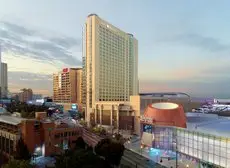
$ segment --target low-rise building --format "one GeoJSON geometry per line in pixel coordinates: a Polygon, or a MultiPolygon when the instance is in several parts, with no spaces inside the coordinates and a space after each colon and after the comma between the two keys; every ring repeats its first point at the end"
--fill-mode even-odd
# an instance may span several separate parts
{"type": "Polygon", "coordinates": [[[20,93],[18,93],[19,101],[22,102],[26,102],[32,100],[33,96],[33,92],[32,89],[28,88],[30,89],[23,88],[25,89],[22,89],[20,93]]]}
{"type": "Polygon", "coordinates": [[[58,116],[53,118],[47,118],[46,112],[36,112],[36,119],[26,119],[19,117],[13,116],[7,113],[2,113],[0,116],[0,149],[6,154],[11,155],[15,152],[16,148],[17,141],[22,138],[27,146],[31,154],[47,156],[58,152],[64,149],[73,147],[74,142],[78,137],[82,135],[82,131],[81,127],[77,126],[76,121],[70,117],[66,116],[61,116],[63,117],[58,116]]]}

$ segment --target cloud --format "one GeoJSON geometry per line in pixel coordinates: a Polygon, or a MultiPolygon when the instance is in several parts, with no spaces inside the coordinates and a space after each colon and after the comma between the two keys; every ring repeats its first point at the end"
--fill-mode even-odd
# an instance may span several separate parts
{"type": "Polygon", "coordinates": [[[189,94],[192,96],[197,96],[204,97],[208,96],[210,97],[225,98],[229,98],[230,92],[229,88],[230,78],[226,78],[221,80],[215,81],[208,81],[208,83],[205,81],[195,81],[189,80],[191,81],[183,80],[170,80],[166,81],[158,80],[142,80],[140,83],[140,92],[144,93],[145,92],[184,92],[189,94]]]}
{"type": "Polygon", "coordinates": [[[0,43],[2,47],[4,52],[9,52],[14,55],[19,55],[26,56],[30,59],[33,59],[41,61],[46,61],[50,63],[55,63],[56,60],[60,61],[67,65],[76,67],[81,65],[81,61],[72,50],[73,48],[77,48],[78,51],[81,51],[81,40],[68,37],[61,35],[54,35],[46,33],[36,30],[28,29],[20,25],[8,22],[2,21],[0,23],[0,43]]]}
{"type": "Polygon", "coordinates": [[[225,51],[230,49],[230,45],[227,45],[220,42],[221,41],[217,39],[212,37],[206,37],[199,34],[185,34],[177,37],[179,41],[187,43],[187,44],[195,47],[199,47],[206,50],[213,52],[225,51]]]}
{"type": "Polygon", "coordinates": [[[22,72],[15,71],[11,71],[9,72],[8,73],[9,76],[8,81],[9,89],[14,92],[18,92],[20,89],[25,88],[32,88],[35,94],[36,93],[41,93],[47,95],[49,95],[52,91],[52,75],[48,75],[33,73],[26,72],[20,71],[22,72]]]}
{"type": "Polygon", "coordinates": [[[212,37],[202,36],[204,35],[193,33],[183,33],[185,34],[180,34],[167,37],[160,38],[160,39],[156,41],[161,42],[172,42],[189,45],[190,46],[195,47],[211,52],[217,52],[230,51],[230,44],[226,44],[222,43],[219,39],[212,37]]]}
{"type": "Polygon", "coordinates": [[[0,21],[0,44],[3,52],[2,56],[4,61],[8,64],[9,89],[14,92],[18,92],[22,88],[27,87],[33,89],[35,93],[38,92],[47,95],[52,92],[52,73],[55,73],[61,69],[67,67],[77,67],[81,66],[81,39],[69,37],[51,32],[43,31],[25,27],[25,26],[6,21],[0,21]]]}

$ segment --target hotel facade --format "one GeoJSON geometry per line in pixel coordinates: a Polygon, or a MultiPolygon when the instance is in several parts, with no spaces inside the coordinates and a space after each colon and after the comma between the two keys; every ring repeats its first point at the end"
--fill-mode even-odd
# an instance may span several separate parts
{"type": "Polygon", "coordinates": [[[82,69],[80,68],[64,68],[63,70],[55,74],[53,74],[53,101],[56,103],[69,104],[74,103],[81,104],[81,85],[82,76],[81,78],[82,73],[82,69]]]}
{"type": "MultiPolygon", "coordinates": [[[[99,17],[95,14],[90,14],[87,18],[83,33],[83,54],[82,95],[82,102],[86,112],[86,120],[89,121],[92,113],[94,115],[94,119],[97,124],[103,124],[103,121],[108,123],[110,125],[114,125],[113,120],[119,125],[120,106],[124,106],[129,100],[131,95],[137,95],[139,91],[138,87],[138,42],[133,35],[125,32],[112,25],[99,17]]],[[[131,113],[127,115],[132,115],[131,113]]]]}

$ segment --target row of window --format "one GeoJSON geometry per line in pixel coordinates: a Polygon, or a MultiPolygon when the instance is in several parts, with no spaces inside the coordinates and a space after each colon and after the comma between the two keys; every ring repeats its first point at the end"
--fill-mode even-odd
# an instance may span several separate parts
{"type": "Polygon", "coordinates": [[[55,134],[55,138],[57,139],[62,137],[66,137],[75,136],[79,135],[79,132],[77,131],[72,131],[74,132],[69,132],[59,133],[55,134]]]}
{"type": "Polygon", "coordinates": [[[12,154],[14,150],[14,141],[4,137],[0,137],[0,150],[4,151],[2,152],[11,153],[12,154]]]}

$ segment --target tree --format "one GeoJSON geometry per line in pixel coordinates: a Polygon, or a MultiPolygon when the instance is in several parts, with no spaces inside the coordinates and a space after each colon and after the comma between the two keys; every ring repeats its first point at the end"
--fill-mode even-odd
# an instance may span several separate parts
{"type": "Polygon", "coordinates": [[[2,167],[5,168],[32,168],[33,166],[28,162],[30,161],[20,160],[10,160],[7,164],[2,167]]]}
{"type": "Polygon", "coordinates": [[[82,137],[80,137],[73,143],[75,143],[75,147],[85,149],[86,145],[86,144],[82,137]]]}
{"type": "Polygon", "coordinates": [[[6,155],[3,154],[3,151],[0,151],[0,166],[1,168],[3,164],[4,165],[6,163],[8,163],[9,159],[6,155]]]}
{"type": "Polygon", "coordinates": [[[101,139],[103,140],[99,141],[95,148],[95,150],[96,154],[97,154],[105,158],[105,159],[109,164],[117,166],[120,164],[120,161],[123,155],[125,149],[123,144],[114,141],[110,139],[106,138],[107,139],[101,139]]]}
{"type": "Polygon", "coordinates": [[[20,111],[21,111],[21,117],[23,118],[27,118],[29,114],[27,113],[29,112],[25,112],[22,108],[20,111]]]}
{"type": "Polygon", "coordinates": [[[20,138],[17,143],[16,146],[16,151],[14,155],[14,158],[18,160],[30,160],[31,156],[31,155],[26,144],[24,142],[22,138],[20,138]]]}
{"type": "Polygon", "coordinates": [[[111,168],[107,163],[92,152],[94,151],[85,150],[87,149],[81,149],[81,148],[77,150],[70,150],[64,154],[60,155],[61,156],[56,157],[56,162],[55,164],[56,168],[93,168],[97,167],[104,168],[111,168]]]}

